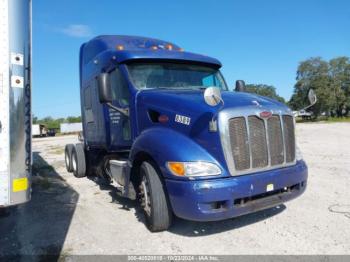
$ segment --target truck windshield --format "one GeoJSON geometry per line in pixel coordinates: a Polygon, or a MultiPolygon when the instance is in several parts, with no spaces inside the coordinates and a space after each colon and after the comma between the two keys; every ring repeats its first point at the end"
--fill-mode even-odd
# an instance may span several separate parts
{"type": "Polygon", "coordinates": [[[128,69],[131,80],[136,88],[141,89],[153,88],[172,89],[200,89],[212,86],[218,87],[223,90],[227,90],[227,87],[223,78],[219,70],[206,66],[184,64],[166,63],[133,63],[128,65],[128,69]]]}

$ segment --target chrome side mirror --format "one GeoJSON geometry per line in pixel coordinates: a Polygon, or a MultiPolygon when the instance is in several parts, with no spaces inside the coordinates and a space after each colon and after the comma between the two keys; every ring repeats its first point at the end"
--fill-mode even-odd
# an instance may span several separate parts
{"type": "Polygon", "coordinates": [[[315,91],[312,89],[310,89],[308,93],[308,97],[310,104],[310,106],[314,106],[312,105],[316,104],[317,100],[317,97],[315,91]]]}
{"type": "Polygon", "coordinates": [[[204,99],[206,103],[210,106],[216,107],[221,101],[222,103],[222,98],[220,89],[216,87],[209,87],[205,89],[204,95],[204,99]]]}
{"type": "Polygon", "coordinates": [[[221,91],[220,88],[216,87],[207,87],[204,93],[204,99],[206,103],[210,106],[214,107],[222,103],[222,106],[214,113],[212,118],[210,122],[209,123],[209,131],[212,132],[217,132],[218,129],[217,124],[216,118],[221,109],[224,107],[224,102],[221,95],[221,91]]]}

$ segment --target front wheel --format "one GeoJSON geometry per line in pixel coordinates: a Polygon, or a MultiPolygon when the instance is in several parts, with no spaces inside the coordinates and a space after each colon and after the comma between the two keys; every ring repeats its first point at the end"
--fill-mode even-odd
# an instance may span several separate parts
{"type": "Polygon", "coordinates": [[[150,231],[154,232],[166,230],[170,227],[172,219],[172,214],[169,203],[168,203],[165,191],[159,175],[153,165],[149,162],[143,162],[140,168],[141,182],[139,188],[141,205],[144,211],[146,219],[146,224],[150,231]]]}

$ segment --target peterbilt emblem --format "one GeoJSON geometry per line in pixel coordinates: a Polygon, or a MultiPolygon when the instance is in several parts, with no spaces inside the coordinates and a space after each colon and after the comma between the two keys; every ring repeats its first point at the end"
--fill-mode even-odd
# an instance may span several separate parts
{"type": "Polygon", "coordinates": [[[269,111],[264,111],[260,112],[259,116],[262,118],[270,118],[272,115],[273,114],[269,111]]]}

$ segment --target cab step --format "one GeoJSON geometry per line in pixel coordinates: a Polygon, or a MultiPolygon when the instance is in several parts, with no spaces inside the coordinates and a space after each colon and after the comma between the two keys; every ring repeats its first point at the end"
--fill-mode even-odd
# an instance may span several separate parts
{"type": "Polygon", "coordinates": [[[116,160],[114,159],[109,161],[110,166],[110,170],[112,177],[113,181],[116,182],[117,186],[116,187],[122,191],[122,196],[126,197],[130,199],[135,200],[136,198],[136,192],[134,187],[130,180],[130,175],[131,165],[128,160],[116,160]]]}

